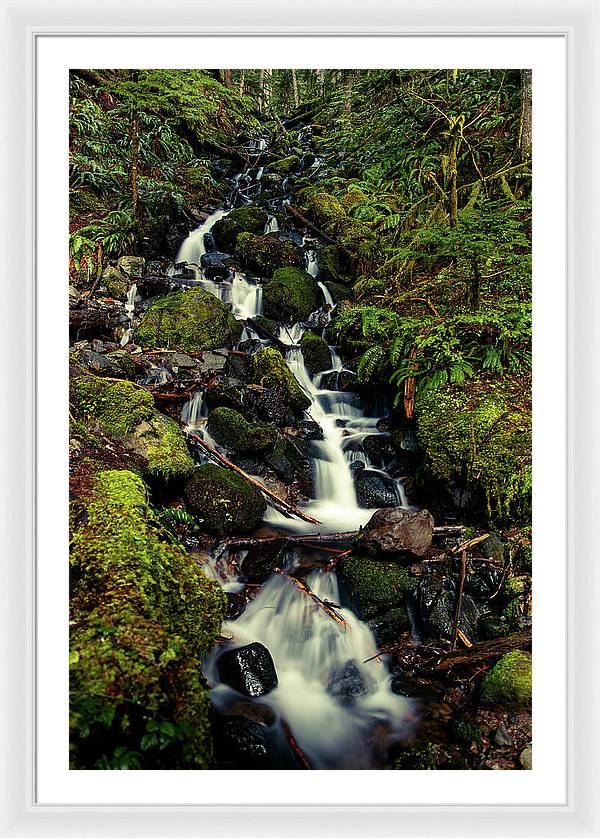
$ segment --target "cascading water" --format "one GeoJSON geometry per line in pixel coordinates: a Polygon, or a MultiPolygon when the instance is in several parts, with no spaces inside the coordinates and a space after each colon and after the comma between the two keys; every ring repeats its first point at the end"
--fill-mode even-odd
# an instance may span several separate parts
{"type": "Polygon", "coordinates": [[[121,339],[121,346],[125,346],[130,340],[133,333],[133,323],[137,293],[137,284],[133,283],[128,292],[125,305],[125,310],[130,326],[125,330],[121,339]]]}
{"type": "Polygon", "coordinates": [[[187,263],[200,269],[202,256],[206,253],[206,248],[204,239],[205,234],[209,233],[216,222],[228,214],[232,210],[224,209],[219,209],[212,214],[197,228],[191,232],[181,245],[177,256],[176,263],[187,263]]]}
{"type": "Polygon", "coordinates": [[[271,234],[279,231],[279,225],[276,217],[274,215],[269,217],[264,229],[264,234],[271,234]]]}

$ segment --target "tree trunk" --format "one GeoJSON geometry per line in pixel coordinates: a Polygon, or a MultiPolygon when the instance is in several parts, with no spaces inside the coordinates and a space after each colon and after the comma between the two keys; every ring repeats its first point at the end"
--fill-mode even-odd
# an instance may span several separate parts
{"type": "Polygon", "coordinates": [[[521,72],[521,95],[522,99],[521,114],[520,137],[519,148],[521,161],[531,160],[532,140],[532,69],[523,69],[521,72]]]}
{"type": "Polygon", "coordinates": [[[451,227],[457,226],[458,206],[457,181],[457,166],[458,146],[459,140],[456,127],[452,127],[451,132],[449,149],[448,174],[449,208],[449,222],[451,227]]]}
{"type": "Polygon", "coordinates": [[[232,74],[232,69],[223,69],[223,82],[226,87],[231,88],[233,83],[232,74]]]}
{"type": "Polygon", "coordinates": [[[244,69],[241,69],[240,72],[239,93],[240,96],[243,96],[245,92],[245,73],[244,69]]]}
{"type": "MultiPolygon", "coordinates": [[[[130,108],[129,133],[131,152],[130,183],[131,189],[132,214],[136,225],[139,217],[138,194],[138,177],[139,155],[139,117],[133,96],[130,108]]],[[[139,75],[138,71],[132,70],[130,76],[132,82],[136,82],[139,75]]]]}
{"type": "Polygon", "coordinates": [[[298,108],[300,104],[300,99],[299,94],[298,83],[296,71],[293,67],[291,71],[292,77],[292,82],[294,102],[296,108],[298,108]]]}

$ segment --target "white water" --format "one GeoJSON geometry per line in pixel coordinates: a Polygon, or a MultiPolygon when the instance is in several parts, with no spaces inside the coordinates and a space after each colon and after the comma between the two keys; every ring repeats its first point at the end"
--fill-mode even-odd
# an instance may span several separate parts
{"type": "Polygon", "coordinates": [[[277,218],[274,215],[269,217],[264,229],[264,234],[269,234],[277,232],[279,229],[277,218]]]}
{"type": "MultiPolygon", "coordinates": [[[[381,760],[391,743],[406,734],[412,716],[410,700],[393,693],[390,688],[390,677],[385,666],[375,657],[377,650],[371,630],[348,609],[336,608],[337,613],[346,621],[347,626],[341,625],[311,603],[287,577],[274,574],[238,619],[223,623],[222,634],[232,638],[235,645],[244,645],[257,641],[266,646],[272,655],[278,676],[278,687],[257,701],[272,708],[278,720],[286,721],[310,763],[315,769],[368,769],[381,760]],[[364,693],[356,698],[332,695],[331,687],[351,660],[364,682],[364,693]]],[[[335,604],[340,603],[336,574],[315,571],[308,577],[307,584],[319,598],[335,604]]],[[[218,708],[239,699],[239,695],[221,683],[212,692],[212,699],[218,708]]],[[[213,684],[218,678],[215,662],[218,651],[207,666],[207,677],[213,684]]]]}
{"type": "Polygon", "coordinates": [[[120,346],[125,346],[130,340],[133,333],[133,323],[137,293],[137,284],[133,283],[128,292],[125,305],[125,311],[130,325],[124,332],[120,342],[120,346]]]}
{"type": "Polygon", "coordinates": [[[307,271],[311,276],[315,277],[318,275],[319,271],[317,259],[317,251],[313,249],[307,251],[306,255],[307,257],[307,271]]]}
{"type": "Polygon", "coordinates": [[[327,287],[324,283],[319,281],[318,285],[324,297],[326,304],[331,306],[332,308],[335,307],[335,303],[331,294],[327,287]]]}
{"type": "Polygon", "coordinates": [[[191,232],[182,244],[179,250],[176,261],[178,263],[185,262],[200,269],[201,258],[206,252],[204,237],[212,228],[216,222],[228,214],[231,210],[223,209],[219,209],[212,214],[197,228],[191,232]]]}

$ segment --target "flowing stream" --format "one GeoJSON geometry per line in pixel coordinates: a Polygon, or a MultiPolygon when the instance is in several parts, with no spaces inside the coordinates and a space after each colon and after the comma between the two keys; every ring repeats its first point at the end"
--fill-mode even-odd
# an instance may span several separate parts
{"type": "MultiPolygon", "coordinates": [[[[253,702],[270,707],[277,721],[267,729],[273,748],[280,756],[273,767],[297,768],[282,732],[286,724],[313,768],[369,768],[383,763],[387,747],[405,732],[412,717],[409,700],[392,692],[386,664],[376,656],[377,648],[371,629],[348,609],[340,607],[337,573],[315,568],[305,580],[319,599],[335,604],[343,622],[337,622],[313,604],[286,576],[273,573],[239,618],[225,622],[221,633],[231,639],[229,648],[259,641],[270,651],[278,676],[278,687],[253,702]]],[[[301,323],[280,327],[279,340],[287,346],[286,362],[312,403],[306,415],[321,426],[324,438],[313,441],[314,497],[304,509],[321,522],[318,526],[285,516],[269,507],[265,522],[287,531],[318,532],[354,530],[367,522],[375,510],[359,507],[352,467],[358,461],[372,468],[361,444],[366,435],[377,434],[378,417],[367,415],[356,394],[323,388],[320,384],[344,368],[335,348],[331,347],[331,369],[313,378],[307,370],[299,343],[307,326],[301,323]]],[[[176,262],[187,262],[204,288],[231,306],[236,319],[243,321],[262,313],[262,285],[234,269],[223,282],[206,278],[202,269],[202,257],[206,252],[205,236],[229,210],[218,209],[182,243],[176,262]]],[[[240,700],[240,694],[219,681],[216,662],[223,649],[219,646],[204,666],[213,702],[221,711],[240,700]]],[[[201,430],[208,442],[214,443],[208,435],[203,394],[200,390],[183,409],[182,420],[189,426],[201,430]]],[[[244,589],[235,568],[214,557],[205,570],[229,592],[244,589]]],[[[294,571],[302,557],[301,548],[287,552],[284,569],[294,571]]],[[[318,279],[317,251],[307,250],[307,270],[318,279]]],[[[330,311],[336,306],[325,284],[319,281],[325,307],[330,311]]],[[[400,483],[396,481],[397,504],[407,504],[400,483]]],[[[274,232],[278,225],[274,216],[267,222],[267,232],[274,232]]],[[[245,337],[255,335],[245,324],[245,337]]]]}

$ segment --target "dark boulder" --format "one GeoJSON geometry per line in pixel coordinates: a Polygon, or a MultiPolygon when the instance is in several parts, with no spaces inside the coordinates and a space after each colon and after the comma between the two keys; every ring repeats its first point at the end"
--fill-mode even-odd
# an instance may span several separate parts
{"type": "Polygon", "coordinates": [[[245,611],[246,605],[246,600],[243,594],[226,592],[227,602],[226,619],[231,620],[235,620],[245,611]]]}
{"type": "MultiPolygon", "coordinates": [[[[456,600],[456,594],[453,583],[440,577],[432,575],[426,575],[419,582],[416,593],[416,600],[419,620],[423,634],[428,638],[439,639],[451,639],[453,631],[456,600]]],[[[471,642],[475,642],[477,638],[477,626],[480,614],[480,610],[468,594],[464,594],[461,601],[461,612],[458,627],[471,642]]]]}
{"type": "Polygon", "coordinates": [[[235,259],[230,255],[222,252],[214,251],[202,255],[201,260],[201,266],[206,277],[212,280],[226,280],[230,276],[231,272],[235,265],[235,259]]]}
{"type": "Polygon", "coordinates": [[[241,567],[241,572],[248,582],[253,583],[262,583],[270,576],[274,568],[279,565],[279,558],[284,547],[281,543],[273,542],[251,547],[242,562],[241,567]]]}
{"type": "Polygon", "coordinates": [[[213,735],[215,756],[218,762],[229,765],[233,768],[252,769],[266,769],[268,765],[268,751],[264,725],[243,716],[225,716],[216,718],[213,729],[213,735]]]}
{"type": "Polygon", "coordinates": [[[365,437],[363,441],[363,449],[371,464],[377,468],[388,468],[395,458],[395,451],[391,442],[390,436],[386,434],[372,434],[365,437]]]}
{"type": "Polygon", "coordinates": [[[313,420],[304,420],[298,423],[300,434],[303,439],[316,440],[322,440],[324,435],[323,430],[319,424],[313,420]]]}
{"type": "Polygon", "coordinates": [[[256,642],[244,646],[226,651],[218,658],[217,667],[221,681],[241,693],[251,697],[263,696],[278,686],[278,680],[274,664],[270,653],[266,647],[260,643],[256,642]]]}
{"type": "Polygon", "coordinates": [[[309,453],[309,443],[299,438],[294,438],[282,435],[273,446],[265,453],[265,461],[273,470],[278,477],[288,485],[298,479],[303,493],[310,493],[312,489],[312,460],[309,453]]]}
{"type": "Polygon", "coordinates": [[[266,509],[266,503],[260,491],[239,474],[212,464],[206,464],[194,469],[185,486],[186,502],[191,512],[203,520],[205,529],[217,535],[226,535],[253,531],[261,521],[266,509]]]}
{"type": "Polygon", "coordinates": [[[392,609],[384,614],[374,618],[367,623],[373,633],[378,647],[394,643],[402,633],[406,632],[411,630],[411,622],[407,610],[403,607],[398,607],[392,609]]]}
{"type": "Polygon", "coordinates": [[[330,680],[326,691],[342,704],[347,704],[351,703],[361,696],[367,694],[367,687],[363,676],[355,660],[348,660],[344,665],[334,672],[330,680]]]}
{"type": "Polygon", "coordinates": [[[406,552],[419,556],[424,556],[431,546],[434,526],[433,516],[426,510],[415,511],[397,507],[392,509],[381,509],[375,512],[355,542],[360,545],[361,551],[371,556],[384,555],[391,555],[406,552]]]}
{"type": "Polygon", "coordinates": [[[323,373],[318,380],[319,385],[322,389],[336,391],[344,391],[351,390],[355,387],[357,380],[356,373],[350,370],[343,369],[341,370],[334,370],[323,373]]]}
{"type": "Polygon", "coordinates": [[[362,508],[371,509],[386,507],[396,507],[399,501],[398,491],[395,481],[387,475],[381,472],[364,468],[355,473],[355,485],[358,505],[362,508]]]}

